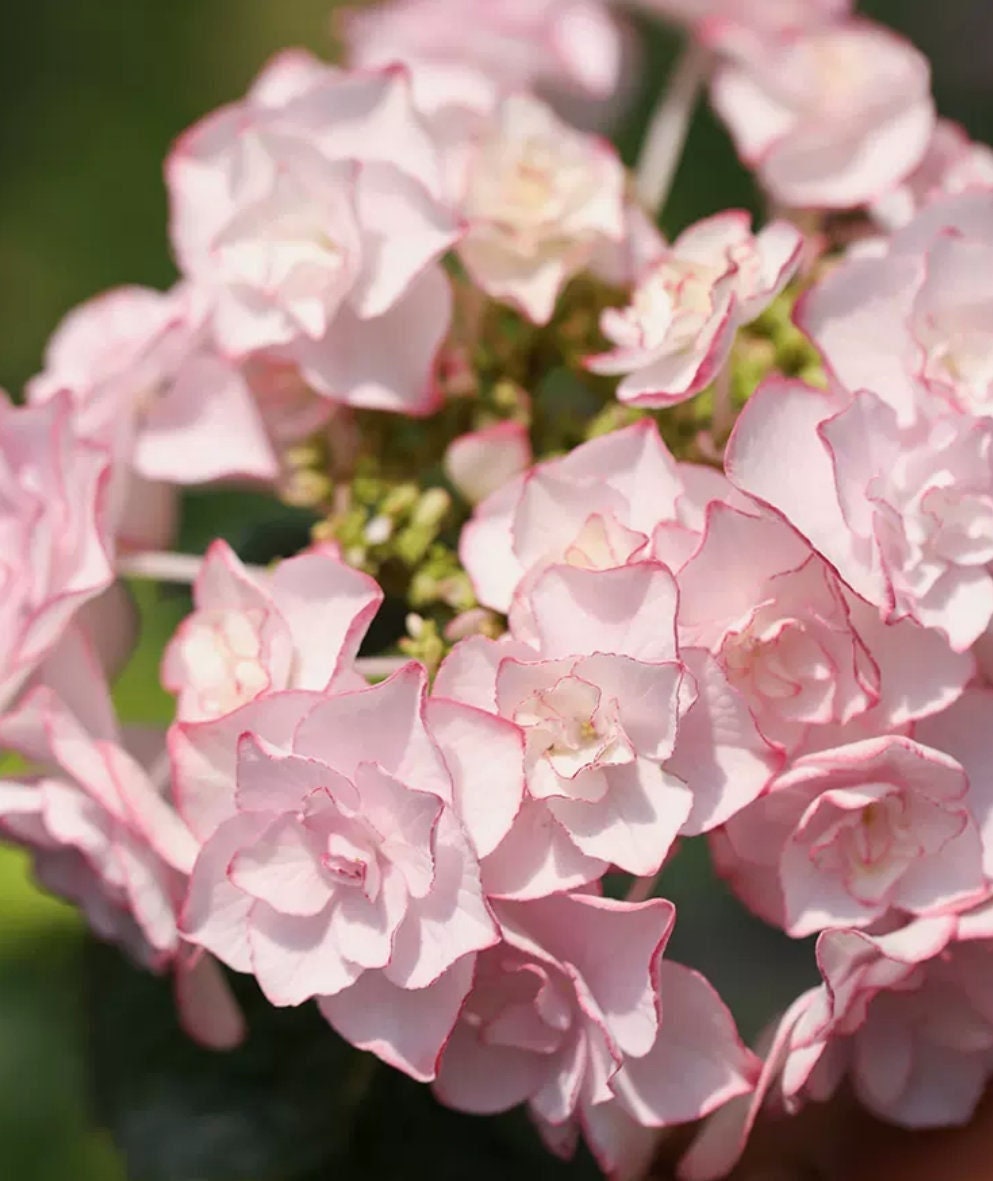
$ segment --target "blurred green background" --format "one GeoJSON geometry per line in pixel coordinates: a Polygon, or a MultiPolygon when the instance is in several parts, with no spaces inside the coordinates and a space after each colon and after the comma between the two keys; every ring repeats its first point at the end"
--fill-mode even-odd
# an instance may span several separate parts
{"type": "MultiPolygon", "coordinates": [[[[331,53],[330,0],[35,0],[8,4],[0,48],[0,384],[15,392],[39,367],[45,340],[64,311],[102,288],[126,282],[167,286],[174,274],[167,247],[161,164],[172,138],[211,107],[239,95],[268,54],[294,43],[331,53]]],[[[93,1129],[87,1113],[80,928],[74,913],[32,890],[20,855],[0,851],[0,1177],[14,1181],[120,1181],[126,1174],[106,1135],[93,1129]]],[[[965,121],[975,136],[993,141],[993,5],[983,0],[875,0],[862,8],[907,32],[935,58],[936,89],[943,112],[965,121]]],[[[752,200],[751,190],[721,132],[705,113],[698,120],[666,219],[671,230],[706,212],[752,200]]],[[[117,693],[129,721],[164,720],[164,701],[155,684],[157,653],[176,620],[177,603],[145,594],[146,639],[117,693]]],[[[620,136],[630,158],[651,97],[673,52],[673,41],[659,35],[646,42],[646,84],[620,136]]],[[[706,931],[698,957],[707,960],[706,931]]]]}

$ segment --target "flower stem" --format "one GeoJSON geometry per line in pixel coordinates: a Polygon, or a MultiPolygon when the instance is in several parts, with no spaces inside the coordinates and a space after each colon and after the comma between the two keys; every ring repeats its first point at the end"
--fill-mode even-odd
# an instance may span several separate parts
{"type": "MultiPolygon", "coordinates": [[[[124,577],[186,585],[194,583],[202,567],[203,556],[168,552],[150,552],[119,556],[116,564],[118,574],[124,577]]],[[[250,576],[257,577],[268,573],[265,567],[248,565],[244,567],[250,576]]]]}
{"type": "Polygon", "coordinates": [[[669,195],[683,152],[697,102],[708,71],[710,55],[706,48],[692,40],[685,48],[654,112],[643,143],[635,174],[637,192],[648,210],[655,216],[661,213],[669,195]]]}
{"type": "Polygon", "coordinates": [[[713,390],[713,406],[711,424],[711,437],[719,455],[734,425],[735,413],[732,397],[732,370],[730,361],[724,365],[715,382],[713,390]]]}
{"type": "Polygon", "coordinates": [[[199,573],[202,561],[202,556],[163,552],[144,552],[120,557],[117,561],[117,571],[121,576],[181,584],[192,584],[199,573]]]}

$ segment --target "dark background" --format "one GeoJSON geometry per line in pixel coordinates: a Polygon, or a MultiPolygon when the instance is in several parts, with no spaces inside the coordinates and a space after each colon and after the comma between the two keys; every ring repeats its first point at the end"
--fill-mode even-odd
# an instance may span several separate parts
{"type": "MultiPolygon", "coordinates": [[[[268,54],[288,45],[303,44],[325,55],[333,52],[327,0],[9,0],[0,39],[0,384],[14,392],[40,367],[44,342],[64,311],[103,288],[127,282],[167,287],[174,277],[166,236],[161,164],[172,138],[211,107],[240,95],[268,54]]],[[[6,852],[0,855],[0,1176],[11,1181],[124,1181],[123,1165],[107,1138],[87,1114],[86,1019],[80,984],[82,940],[75,914],[35,893],[27,883],[21,857],[6,852]]],[[[965,122],[975,137],[993,142],[993,4],[985,0],[874,0],[862,10],[906,31],[934,60],[936,93],[943,113],[965,122]]],[[[665,220],[670,231],[707,212],[755,200],[721,130],[704,113],[697,121],[665,220]]],[[[162,700],[154,686],[157,647],[173,625],[173,614],[148,601],[148,641],[118,694],[125,715],[146,720],[162,712],[162,700]]],[[[630,159],[648,108],[674,50],[672,39],[656,35],[646,40],[645,89],[618,135],[630,159]]],[[[707,959],[705,932],[700,958],[707,959]]]]}

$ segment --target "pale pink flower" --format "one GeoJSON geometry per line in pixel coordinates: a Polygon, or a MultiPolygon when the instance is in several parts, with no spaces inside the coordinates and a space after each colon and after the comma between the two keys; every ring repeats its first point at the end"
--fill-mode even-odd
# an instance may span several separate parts
{"type": "Polygon", "coordinates": [[[598,878],[611,863],[636,875],[656,872],[691,810],[692,799],[685,785],[662,766],[673,753],[680,716],[687,706],[684,670],[676,655],[674,629],[675,588],[670,574],[660,565],[643,563],[604,573],[554,567],[539,580],[531,597],[540,646],[472,639],[458,644],[441,669],[434,690],[438,698],[465,702],[509,720],[523,734],[527,798],[521,810],[504,816],[499,843],[483,861],[487,893],[515,897],[537,897],[598,878]]]}
{"type": "Polygon", "coordinates": [[[889,737],[859,742],[797,759],[760,800],[733,818],[712,840],[718,868],[754,911],[798,938],[829,927],[866,927],[878,921],[912,915],[944,914],[964,910],[987,895],[980,828],[968,805],[966,774],[954,759],[905,738],[889,737]]]}
{"type": "Polygon", "coordinates": [[[781,512],[835,568],[852,589],[877,607],[888,623],[907,617],[943,632],[956,652],[966,650],[985,630],[993,615],[993,422],[950,413],[923,415],[911,426],[901,428],[895,412],[873,393],[824,392],[782,379],[768,381],[747,404],[732,435],[725,461],[732,482],[781,512]]]}
{"type": "Polygon", "coordinates": [[[198,845],[174,809],[162,784],[161,737],[151,745],[151,771],[124,743],[97,654],[81,630],[74,627],[40,669],[36,681],[17,708],[0,719],[0,744],[26,761],[25,772],[0,780],[0,833],[31,851],[34,876],[46,890],[79,906],[96,935],[119,945],[139,964],[156,972],[172,971],[180,1022],[192,1038],[215,1048],[229,1048],[243,1040],[244,1020],[215,960],[182,941],[176,921],[198,845]]]}
{"type": "Polygon", "coordinates": [[[970,415],[993,417],[993,193],[982,190],[932,202],[908,224],[886,240],[883,256],[855,257],[843,262],[804,297],[797,321],[820,348],[833,375],[850,390],[870,389],[892,407],[903,425],[912,423],[928,406],[948,406],[970,415]]]}
{"type": "Polygon", "coordinates": [[[860,1101],[881,1118],[913,1129],[967,1123],[993,1070],[993,1028],[989,942],[948,944],[956,929],[952,918],[919,919],[888,934],[873,936],[852,929],[827,932],[818,939],[817,956],[824,984],[801,995],[769,1032],[763,1068],[752,1094],[730,1103],[710,1119],[679,1166],[682,1181],[720,1181],[732,1170],[763,1107],[791,1115],[807,1100],[827,1100],[847,1075],[860,1101]]]}
{"type": "Polygon", "coordinates": [[[909,223],[919,211],[941,197],[977,190],[989,190],[993,185],[993,149],[986,145],[972,141],[963,126],[946,119],[938,119],[927,152],[918,167],[898,185],[872,204],[870,212],[884,230],[893,231],[909,223]]]}
{"type": "Polygon", "coordinates": [[[337,557],[318,548],[279,563],[272,572],[260,576],[248,572],[225,541],[215,541],[207,552],[193,589],[195,611],[184,620],[163,654],[162,683],[178,696],[177,717],[185,722],[203,720],[226,713],[265,693],[289,689],[361,688],[366,683],[354,668],[354,658],[365,633],[382,600],[382,592],[373,579],[345,565],[337,557]]]}
{"type": "Polygon", "coordinates": [[[624,1177],[635,1160],[644,1165],[656,1139],[651,1129],[694,1120],[749,1089],[757,1065],[738,1040],[732,1018],[711,988],[695,972],[660,959],[674,922],[674,907],[661,899],[639,904],[614,902],[587,894],[562,894],[532,903],[495,903],[504,941],[480,955],[476,981],[442,1058],[434,1092],[448,1105],[472,1112],[499,1112],[525,1101],[545,1138],[556,1151],[570,1153],[581,1130],[604,1169],[624,1177]]]}
{"type": "Polygon", "coordinates": [[[520,811],[503,813],[496,844],[490,828],[483,858],[484,884],[488,894],[516,898],[538,897],[597,879],[611,864],[639,876],[657,872],[679,832],[699,832],[718,824],[756,797],[767,782],[774,759],[748,723],[747,713],[724,701],[719,711],[707,684],[698,703],[696,681],[688,675],[674,645],[675,582],[660,563],[639,562],[605,571],[553,566],[538,579],[528,597],[536,641],[470,639],[458,644],[441,668],[433,690],[438,698],[465,702],[512,722],[524,736],[527,794],[520,811]]]}
{"type": "Polygon", "coordinates": [[[703,647],[715,657],[731,687],[743,697],[766,739],[792,753],[805,745],[836,745],[832,738],[855,720],[887,731],[953,703],[974,672],[969,656],[952,652],[939,634],[905,620],[885,625],[875,609],[852,593],[823,558],[777,515],[718,503],[709,505],[702,541],[679,573],[679,636],[681,647],[703,647]]]}
{"type": "Polygon", "coordinates": [[[640,1181],[651,1162],[661,1129],[698,1120],[752,1093],[761,1064],[741,1041],[732,1015],[714,988],[699,973],[679,964],[663,960],[659,974],[659,998],[663,1012],[658,1036],[648,1053],[640,1057],[629,1056],[610,1083],[614,1098],[588,1106],[581,1115],[584,1136],[605,1173],[618,1181],[640,1181]]]}
{"type": "Polygon", "coordinates": [[[515,422],[505,422],[458,436],[446,450],[444,461],[445,472],[452,484],[469,503],[475,504],[496,492],[506,484],[531,466],[533,458],[527,427],[515,422]]]}
{"type": "Polygon", "coordinates": [[[277,459],[246,376],[218,354],[211,344],[202,302],[191,288],[182,284],[166,294],[139,287],[116,288],[79,306],[66,316],[47,345],[44,371],[30,382],[26,393],[31,403],[44,403],[63,391],[69,392],[80,434],[111,451],[115,461],[111,498],[116,532],[122,543],[144,548],[168,546],[174,532],[177,506],[169,485],[203,483],[227,477],[273,480],[279,471],[277,459]],[[225,438],[225,447],[216,446],[219,434],[225,438]]]}
{"type": "Polygon", "coordinates": [[[461,534],[460,555],[481,604],[498,611],[509,612],[519,587],[549,565],[564,563],[587,569],[607,569],[656,555],[674,569],[696,546],[707,502],[734,494],[721,476],[698,465],[678,465],[667,449],[654,422],[649,419],[585,443],[563,457],[542,463],[483,500],[461,534]]]}
{"type": "Polygon", "coordinates": [[[205,843],[193,871],[182,924],[185,935],[239,972],[252,972],[273,1004],[292,1005],[320,996],[324,1013],[344,1036],[421,1079],[432,1078],[436,1061],[471,983],[474,954],[497,941],[497,929],[484,900],[476,857],[454,809],[466,795],[521,796],[521,745],[514,728],[470,708],[449,706],[431,733],[424,725],[424,671],[410,664],[380,686],[330,696],[298,691],[270,694],[214,721],[178,725],[171,740],[180,810],[205,843]]]}
{"type": "Polygon", "coordinates": [[[351,64],[365,67],[386,65],[396,60],[411,66],[419,98],[419,78],[424,68],[458,75],[474,70],[504,91],[528,89],[540,81],[608,97],[619,81],[621,50],[619,31],[603,0],[390,0],[370,8],[345,10],[344,29],[351,64]]]}
{"type": "Polygon", "coordinates": [[[476,981],[443,1055],[435,1090],[446,1105],[477,1113],[496,1113],[528,1100],[535,1115],[556,1126],[570,1120],[579,1105],[612,1098],[608,1083],[628,1055],[643,1056],[651,1049],[659,1030],[659,1005],[656,988],[661,958],[675,919],[675,906],[661,899],[637,904],[610,901],[594,895],[576,892],[525,903],[495,903],[503,940],[479,956],[476,981]]]}
{"type": "Polygon", "coordinates": [[[78,437],[69,397],[62,394],[39,406],[17,407],[0,393],[0,480],[2,487],[0,522],[3,540],[0,638],[0,708],[8,706],[38,665],[52,652],[78,610],[104,592],[114,581],[112,539],[107,503],[110,468],[108,453],[78,437]]]}
{"type": "Polygon", "coordinates": [[[181,137],[166,165],[172,208],[172,237],[181,270],[206,294],[215,338],[226,353],[241,360],[265,350],[297,365],[306,381],[325,396],[356,405],[421,413],[434,407],[432,364],[450,320],[450,288],[436,262],[460,234],[456,215],[439,196],[440,159],[412,105],[408,78],[401,68],[349,73],[326,68],[301,53],[278,57],[260,77],[246,99],[212,114],[181,137]]]}
{"type": "Polygon", "coordinates": [[[758,34],[734,39],[734,56],[718,65],[712,84],[712,101],[729,128],[742,158],[756,170],[763,185],[778,202],[801,208],[849,208],[872,201],[897,184],[921,163],[933,133],[935,118],[928,61],[911,44],[878,24],[852,19],[775,38],[758,34]]]}
{"type": "Polygon", "coordinates": [[[620,243],[624,234],[624,169],[611,145],[567,126],[542,102],[522,92],[503,99],[490,119],[484,120],[466,152],[460,209],[468,228],[459,246],[460,256],[473,281],[492,297],[511,304],[534,323],[543,324],[550,319],[563,284],[586,267],[605,243],[620,243]]]}
{"type": "Polygon", "coordinates": [[[0,823],[6,836],[32,850],[35,874],[45,888],[80,905],[97,935],[121,944],[139,962],[158,971],[175,961],[181,946],[175,918],[198,847],[193,837],[140,764],[123,748],[110,697],[92,651],[73,632],[55,658],[42,667],[42,683],[31,689],[13,712],[0,719],[0,745],[26,759],[29,773],[0,783],[0,823]]]}
{"type": "Polygon", "coordinates": [[[727,363],[737,328],[758,316],[784,287],[797,269],[804,237],[786,222],[774,222],[755,237],[747,214],[733,211],[704,220],[689,228],[640,275],[628,308],[606,310],[601,317],[601,330],[615,348],[586,360],[589,369],[603,375],[625,375],[617,388],[617,398],[626,403],[650,407],[677,404],[708,386],[727,363]]]}

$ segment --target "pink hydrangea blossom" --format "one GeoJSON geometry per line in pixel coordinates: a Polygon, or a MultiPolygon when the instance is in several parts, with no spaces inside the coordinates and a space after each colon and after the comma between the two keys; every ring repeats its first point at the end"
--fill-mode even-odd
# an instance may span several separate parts
{"type": "Polygon", "coordinates": [[[7,707],[41,662],[52,652],[77,612],[113,583],[113,551],[107,500],[110,465],[105,451],[79,438],[68,395],[57,395],[44,405],[18,408],[0,393],[0,478],[4,487],[0,521],[4,536],[2,615],[0,650],[0,707],[7,707]]]}
{"type": "Polygon", "coordinates": [[[697,677],[688,676],[675,647],[675,584],[670,572],[658,562],[634,562],[607,571],[552,566],[536,582],[528,597],[536,641],[471,639],[459,643],[443,665],[434,687],[437,697],[463,701],[513,722],[524,736],[527,796],[519,812],[505,816],[500,843],[483,859],[484,881],[489,894],[521,898],[536,897],[596,879],[612,864],[637,876],[657,872],[680,831],[697,832],[712,827],[754,799],[768,780],[775,759],[740,710],[714,693],[706,666],[694,661],[697,677]]]}
{"type": "Polygon", "coordinates": [[[491,801],[522,794],[521,742],[513,727],[465,707],[449,706],[430,733],[425,724],[424,672],[411,664],[375,688],[329,695],[296,691],[270,694],[214,721],[180,724],[172,735],[178,803],[204,844],[193,871],[182,923],[185,936],[240,972],[252,972],[274,1005],[295,1005],[315,996],[338,1031],[419,1078],[429,1078],[471,983],[473,954],[497,942],[497,928],[483,897],[476,856],[454,808],[468,795],[476,797],[484,785],[491,801]],[[378,1031],[369,1024],[370,1006],[394,1014],[378,1031]],[[458,757],[468,748],[486,751],[481,760],[458,757]]]}
{"type": "Polygon", "coordinates": [[[176,958],[180,944],[175,917],[197,849],[196,841],[136,760],[123,748],[111,702],[93,655],[73,633],[57,657],[43,667],[43,682],[30,690],[14,710],[0,719],[0,744],[26,759],[32,773],[16,779],[6,778],[0,788],[0,822],[6,835],[33,850],[36,875],[46,888],[81,905],[97,934],[122,944],[139,961],[158,970],[176,958]]]}
{"type": "Polygon", "coordinates": [[[502,841],[484,862],[484,881],[489,894],[535,897],[598,878],[611,863],[634,874],[651,874],[660,866],[690,812],[692,799],[685,785],[663,767],[674,751],[680,716],[686,707],[683,668],[676,655],[674,629],[675,587],[670,574],[658,564],[641,563],[604,573],[553,567],[538,581],[531,596],[540,647],[478,639],[465,641],[448,657],[436,681],[435,695],[484,708],[513,723],[523,733],[528,799],[519,813],[508,818],[502,841]]]}
{"type": "Polygon", "coordinates": [[[822,553],[854,591],[879,608],[888,623],[906,617],[945,633],[954,651],[964,651],[984,632],[993,615],[993,423],[950,414],[922,415],[915,424],[902,429],[894,411],[873,393],[823,392],[781,379],[766,383],[747,404],[730,442],[726,462],[729,475],[738,486],[777,509],[822,553]]]}
{"type": "Polygon", "coordinates": [[[678,465],[664,444],[655,423],[647,419],[579,446],[566,456],[541,463],[522,478],[509,483],[480,503],[461,536],[460,555],[481,604],[505,613],[513,607],[515,592],[549,565],[562,562],[586,569],[606,569],[655,556],[675,567],[690,554],[697,541],[707,502],[735,494],[720,476],[697,465],[678,465]]]}
{"type": "Polygon", "coordinates": [[[618,1181],[637,1181],[649,1166],[662,1129],[699,1119],[742,1101],[753,1091],[760,1068],[759,1060],[742,1044],[732,1015],[714,988],[698,972],[664,959],[659,972],[659,999],[663,1010],[660,1031],[650,1051],[639,1059],[630,1055],[610,1083],[615,1098],[589,1107],[583,1113],[584,1135],[605,1173],[618,1181]]]}
{"type": "Polygon", "coordinates": [[[172,238],[181,269],[210,302],[212,331],[224,352],[241,360],[266,351],[297,365],[308,383],[325,396],[356,405],[418,413],[434,408],[432,366],[450,317],[450,290],[436,261],[459,237],[458,218],[439,195],[441,161],[413,107],[407,75],[399,68],[354,73],[335,71],[299,53],[279,57],[264,71],[245,100],[217,111],[182,136],[166,165],[172,208],[172,238]]]}
{"type": "Polygon", "coordinates": [[[468,227],[459,247],[460,256],[473,281],[489,295],[514,306],[535,323],[544,324],[551,318],[559,294],[566,281],[588,266],[605,243],[620,243],[625,232],[624,171],[611,145],[568,127],[542,102],[524,93],[507,96],[483,125],[466,153],[460,209],[468,227]]]}
{"type": "Polygon", "coordinates": [[[247,376],[217,353],[211,343],[203,303],[193,289],[183,284],[166,293],[135,287],[117,288],[70,311],[47,344],[44,371],[32,380],[27,391],[29,402],[42,404],[63,391],[70,393],[79,433],[111,451],[115,461],[111,497],[116,533],[121,543],[147,549],[169,545],[175,528],[176,502],[169,485],[203,483],[228,476],[273,481],[280,467],[247,376]],[[217,448],[218,433],[223,433],[228,445],[217,448]]]}
{"type": "MultiPolygon", "coordinates": [[[[136,962],[156,972],[172,971],[180,1019],[189,1036],[215,1048],[230,1048],[244,1038],[244,1019],[215,961],[181,940],[176,921],[198,845],[168,799],[162,777],[167,768],[159,761],[149,769],[125,745],[96,653],[80,629],[73,628],[40,668],[36,682],[15,709],[0,718],[0,744],[26,761],[25,772],[0,780],[0,833],[31,851],[35,879],[54,894],[79,905],[96,935],[119,944],[136,962]]],[[[161,750],[161,740],[151,746],[156,756],[161,750]]]]}
{"type": "Polygon", "coordinates": [[[747,214],[730,211],[702,221],[687,230],[640,276],[628,308],[606,310],[601,317],[602,331],[614,347],[612,351],[587,359],[588,368],[599,374],[624,375],[616,396],[625,403],[648,406],[673,405],[693,395],[710,383],[727,363],[737,328],[755,318],[785,286],[797,268],[803,243],[802,234],[785,222],[774,222],[755,237],[751,232],[747,214]]]}
{"type": "Polygon", "coordinates": [[[527,428],[517,422],[506,422],[461,435],[451,443],[446,452],[444,462],[446,475],[462,496],[472,504],[482,501],[529,468],[534,460],[527,428]]]}
{"type": "Polygon", "coordinates": [[[447,1105],[478,1113],[498,1112],[529,1100],[534,1113],[556,1126],[570,1120],[578,1105],[611,1098],[608,1083],[628,1055],[642,1056],[651,1049],[659,1030],[659,1006],[656,989],[661,957],[675,918],[675,907],[662,899],[630,905],[582,893],[562,894],[529,903],[496,903],[503,941],[480,955],[476,981],[443,1056],[435,1090],[447,1105]]]}
{"type": "Polygon", "coordinates": [[[930,69],[927,60],[912,45],[880,25],[853,19],[775,38],[758,35],[735,38],[733,55],[719,65],[713,79],[711,99],[728,126],[743,159],[755,168],[764,186],[777,201],[796,208],[851,208],[876,199],[910,174],[922,162],[934,129],[935,115],[930,90],[930,69]]]}
{"type": "Polygon", "coordinates": [[[874,935],[852,930],[828,931],[818,939],[817,956],[824,984],[801,995],[768,1033],[764,1065],[753,1092],[725,1106],[710,1119],[679,1166],[682,1181],[720,1181],[733,1169],[762,1107],[793,1114],[806,1100],[827,1100],[847,1075],[860,1101],[880,1117],[913,1129],[963,1123],[969,1120],[993,1066],[993,1025],[990,1021],[989,958],[993,944],[982,942],[948,944],[955,933],[954,918],[919,919],[888,934],[874,935]]]}
{"type": "Polygon", "coordinates": [[[217,540],[209,549],[194,587],[195,610],[181,625],[163,656],[162,679],[165,686],[178,695],[177,718],[194,722],[224,714],[263,694],[288,689],[358,688],[366,684],[352,664],[368,625],[382,602],[382,592],[373,579],[343,564],[333,555],[316,549],[280,563],[272,573],[259,577],[248,572],[225,542],[217,540]]]}
{"type": "Polygon", "coordinates": [[[365,67],[383,66],[398,60],[412,67],[416,90],[420,74],[425,68],[463,78],[469,69],[477,71],[504,92],[531,88],[538,80],[579,89],[606,98],[618,84],[621,61],[620,33],[603,0],[392,0],[370,8],[345,10],[344,33],[352,64],[365,67]]]}
{"type": "Polygon", "coordinates": [[[968,782],[961,766],[951,758],[903,737],[866,740],[797,759],[760,800],[731,820],[713,839],[718,868],[759,915],[799,938],[829,927],[866,927],[882,919],[905,915],[943,914],[963,910],[985,897],[988,889],[980,831],[967,800],[968,782]]]}
{"type": "Polygon", "coordinates": [[[709,506],[701,543],[679,573],[679,636],[681,647],[703,647],[714,656],[732,688],[744,698],[765,738],[789,752],[834,744],[856,720],[870,731],[887,730],[944,708],[956,699],[973,673],[973,662],[967,655],[953,653],[940,635],[906,620],[884,624],[875,610],[849,590],[826,561],[780,518],[753,506],[743,508],[717,502],[709,506]]]}
{"type": "Polygon", "coordinates": [[[993,265],[993,193],[984,190],[934,202],[909,223],[886,240],[883,256],[855,257],[843,262],[805,296],[797,320],[823,352],[831,373],[850,390],[870,389],[891,406],[903,424],[912,423],[928,406],[947,406],[968,415],[993,416],[993,284],[988,263],[993,265]]]}
{"type": "Polygon", "coordinates": [[[581,1130],[603,1167],[613,1176],[629,1176],[634,1163],[645,1165],[656,1140],[651,1129],[694,1120],[749,1089],[757,1067],[738,1039],[731,1016],[701,976],[661,959],[675,913],[671,904],[661,900],[638,904],[612,902],[593,895],[563,894],[531,903],[495,903],[504,941],[480,956],[476,981],[441,1061],[435,1092],[447,1105],[474,1112],[499,1112],[524,1101],[555,1151],[570,1153],[581,1130]]]}

